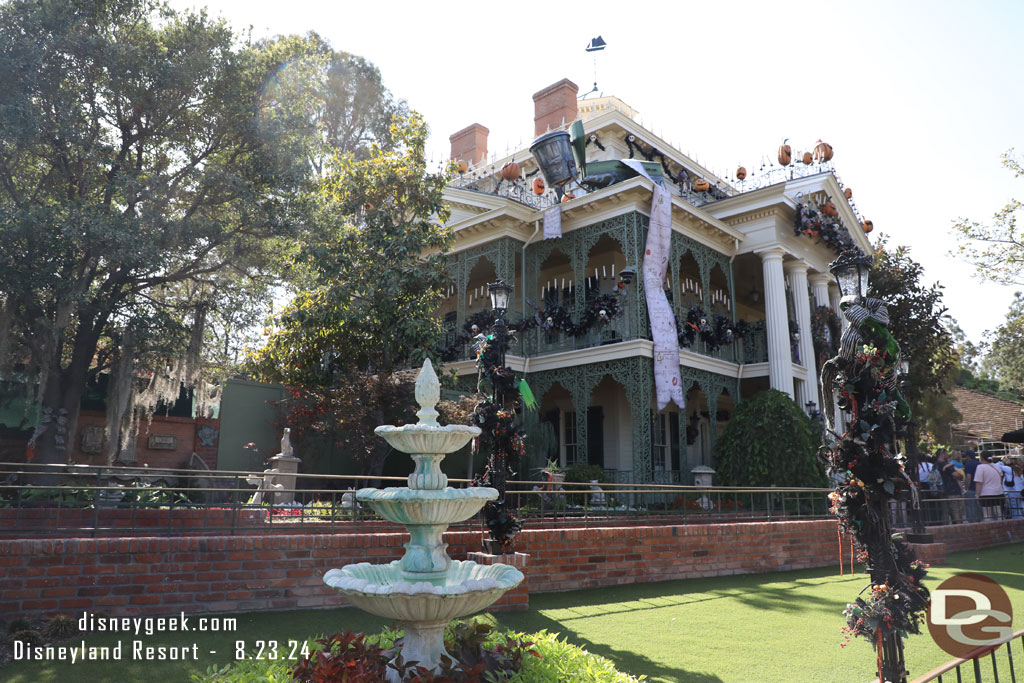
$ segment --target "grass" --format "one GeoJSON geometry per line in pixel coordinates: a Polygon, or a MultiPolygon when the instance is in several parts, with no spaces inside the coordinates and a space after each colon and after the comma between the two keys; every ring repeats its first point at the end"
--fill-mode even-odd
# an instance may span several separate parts
{"type": "MultiPolygon", "coordinates": [[[[869,643],[857,640],[842,648],[843,609],[868,582],[865,574],[837,576],[837,567],[776,574],[749,575],[643,584],[531,596],[531,611],[479,616],[507,628],[529,632],[547,629],[615,662],[620,670],[655,681],[684,682],[737,681],[865,681],[873,678],[875,657],[869,643]]],[[[21,683],[60,681],[172,683],[189,680],[190,674],[232,661],[235,640],[244,639],[251,650],[257,639],[282,642],[342,630],[377,631],[387,623],[352,608],[240,614],[236,633],[196,634],[164,633],[141,637],[145,646],[201,645],[199,662],[133,662],[80,662],[73,665],[48,662],[19,662],[0,669],[0,680],[21,683]]],[[[956,572],[971,571],[987,574],[1005,587],[1018,615],[1024,614],[1024,544],[951,555],[946,565],[931,568],[928,585],[933,586],[956,572]]],[[[950,659],[924,634],[910,638],[906,657],[912,676],[920,675],[950,659]]],[[[116,645],[117,635],[88,636],[86,645],[116,645]]]]}

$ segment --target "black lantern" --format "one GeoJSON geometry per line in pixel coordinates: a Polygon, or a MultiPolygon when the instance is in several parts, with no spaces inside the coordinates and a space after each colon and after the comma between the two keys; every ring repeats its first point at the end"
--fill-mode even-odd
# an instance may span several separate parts
{"type": "Polygon", "coordinates": [[[496,282],[488,284],[488,290],[491,301],[491,307],[498,316],[502,317],[507,309],[513,289],[513,286],[500,279],[496,282]]]}
{"type": "Polygon", "coordinates": [[[829,270],[833,274],[840,289],[841,297],[841,304],[853,302],[867,297],[869,273],[872,267],[872,258],[858,249],[852,249],[846,251],[838,258],[829,265],[829,270]]]}
{"type": "Polygon", "coordinates": [[[538,164],[547,184],[552,187],[560,187],[576,177],[577,169],[570,142],[570,134],[566,131],[559,130],[548,133],[536,139],[531,146],[530,150],[538,164]]]}
{"type": "Polygon", "coordinates": [[[635,268],[631,266],[628,266],[619,271],[619,276],[620,282],[624,285],[628,286],[632,281],[636,273],[635,268]]]}

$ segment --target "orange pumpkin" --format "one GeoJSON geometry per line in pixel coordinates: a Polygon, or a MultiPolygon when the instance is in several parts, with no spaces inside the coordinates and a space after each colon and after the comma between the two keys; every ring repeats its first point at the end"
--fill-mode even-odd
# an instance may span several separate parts
{"type": "Polygon", "coordinates": [[[812,152],[804,152],[802,156],[802,162],[806,165],[812,164],[813,159],[812,152]]]}
{"type": "Polygon", "coordinates": [[[537,176],[532,183],[532,187],[534,194],[539,195],[543,195],[546,189],[545,184],[543,179],[537,176]]]}
{"type": "Polygon", "coordinates": [[[699,192],[708,191],[710,188],[710,184],[708,180],[701,178],[695,181],[693,185],[694,189],[699,192]]]}
{"type": "Polygon", "coordinates": [[[844,189],[844,195],[847,200],[852,199],[853,194],[851,188],[848,187],[844,189]]]}
{"type": "Polygon", "coordinates": [[[566,192],[562,197],[561,202],[564,203],[570,201],[570,200],[575,199],[575,195],[570,192],[566,192]]]}
{"type": "Polygon", "coordinates": [[[736,172],[736,176],[738,180],[743,180],[747,177],[747,172],[745,167],[740,166],[736,172]]]}
{"type": "Polygon", "coordinates": [[[822,211],[826,216],[834,217],[838,215],[838,210],[835,204],[831,201],[827,201],[822,207],[822,211]]]}
{"type": "Polygon", "coordinates": [[[873,229],[873,222],[869,220],[864,220],[862,223],[862,228],[865,233],[870,233],[873,229]]]}
{"type": "Polygon", "coordinates": [[[501,170],[501,176],[504,180],[511,181],[516,180],[520,177],[521,169],[519,164],[513,161],[504,164],[501,170]]]}
{"type": "Polygon", "coordinates": [[[792,162],[792,147],[785,143],[789,140],[787,138],[782,145],[778,149],[778,161],[780,165],[787,166],[792,162]]]}
{"type": "Polygon", "coordinates": [[[816,161],[822,162],[826,162],[832,159],[833,155],[833,150],[831,146],[819,139],[816,144],[814,150],[814,157],[816,161]]]}
{"type": "Polygon", "coordinates": [[[457,162],[457,168],[459,173],[465,173],[468,169],[468,165],[467,161],[463,159],[459,159],[457,162]]]}

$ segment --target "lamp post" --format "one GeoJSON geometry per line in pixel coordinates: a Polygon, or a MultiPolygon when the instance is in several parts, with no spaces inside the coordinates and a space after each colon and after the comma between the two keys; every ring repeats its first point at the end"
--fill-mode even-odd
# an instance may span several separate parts
{"type": "Polygon", "coordinates": [[[507,328],[504,318],[514,287],[500,279],[487,285],[491,303],[491,307],[496,316],[494,323],[496,340],[499,351],[499,366],[504,367],[507,348],[507,328]]]}

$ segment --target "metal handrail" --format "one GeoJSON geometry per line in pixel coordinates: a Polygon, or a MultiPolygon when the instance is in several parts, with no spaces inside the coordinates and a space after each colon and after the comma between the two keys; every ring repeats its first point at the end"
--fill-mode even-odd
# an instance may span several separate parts
{"type": "Polygon", "coordinates": [[[1011,678],[1013,682],[1017,680],[1010,642],[1020,639],[1024,650],[1024,629],[1017,631],[1010,635],[987,645],[981,646],[970,652],[966,657],[954,659],[915,679],[912,683],[928,683],[932,681],[942,683],[944,674],[955,671],[958,683],[964,679],[960,667],[971,662],[975,683],[981,683],[982,678],[980,660],[986,656],[990,656],[995,680],[999,681],[998,663],[996,657],[996,653],[1003,644],[1007,644],[1006,650],[1011,678]]]}

